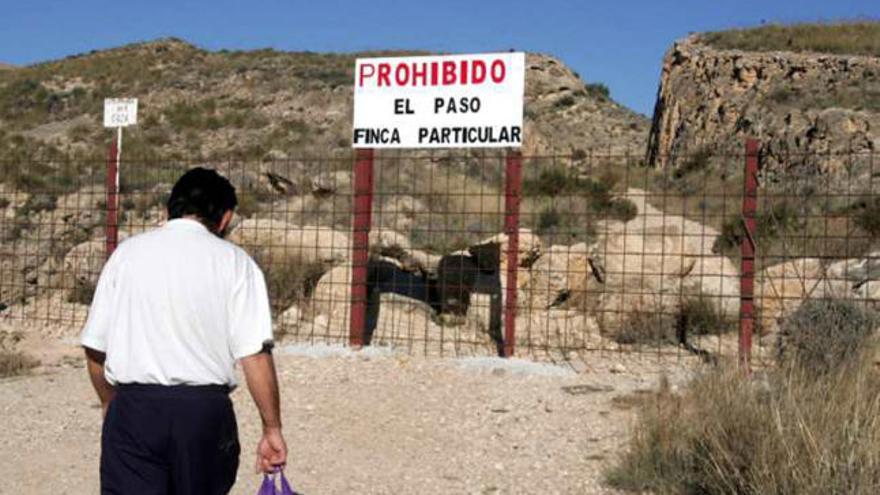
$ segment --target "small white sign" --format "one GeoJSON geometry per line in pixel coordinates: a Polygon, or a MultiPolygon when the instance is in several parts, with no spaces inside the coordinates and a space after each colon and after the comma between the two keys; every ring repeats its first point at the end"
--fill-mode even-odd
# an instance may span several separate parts
{"type": "Polygon", "coordinates": [[[104,100],[104,127],[112,128],[125,127],[137,124],[137,116],[138,100],[135,98],[113,98],[104,100]]]}
{"type": "Polygon", "coordinates": [[[525,57],[523,52],[442,56],[396,57],[357,59],[354,77],[354,112],[352,142],[353,148],[431,148],[518,147],[523,143],[523,100],[525,73],[525,57]]]}

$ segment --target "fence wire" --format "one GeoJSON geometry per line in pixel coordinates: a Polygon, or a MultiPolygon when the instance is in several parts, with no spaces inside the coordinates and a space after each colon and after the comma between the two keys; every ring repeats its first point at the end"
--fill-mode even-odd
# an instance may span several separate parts
{"type": "MultiPolygon", "coordinates": [[[[664,169],[648,166],[637,156],[582,152],[565,155],[521,157],[521,179],[512,189],[519,201],[515,250],[505,229],[510,184],[506,156],[492,153],[377,153],[373,160],[371,211],[365,274],[363,337],[369,345],[388,345],[429,355],[495,355],[505,343],[506,315],[513,319],[517,355],[564,358],[585,351],[638,353],[673,358],[695,355],[708,359],[736,355],[740,316],[740,246],[752,236],[758,250],[755,261],[756,361],[772,359],[785,321],[806,299],[845,298],[871,308],[880,296],[879,268],[880,208],[872,153],[761,156],[755,232],[746,233],[742,213],[745,154],[713,153],[705,148],[669,158],[664,169]],[[508,259],[516,266],[516,288],[509,291],[508,259]],[[516,294],[515,314],[505,310],[508,294],[516,294]]],[[[356,197],[353,155],[309,159],[160,161],[123,157],[120,186],[119,239],[161,226],[165,219],[164,203],[175,180],[193,165],[213,168],[230,179],[237,189],[240,204],[227,239],[247,249],[266,273],[278,339],[287,342],[350,343],[352,327],[353,207],[356,197]]],[[[106,162],[33,161],[0,163],[0,306],[4,331],[37,331],[73,342],[82,324],[106,255],[106,162]]]]}

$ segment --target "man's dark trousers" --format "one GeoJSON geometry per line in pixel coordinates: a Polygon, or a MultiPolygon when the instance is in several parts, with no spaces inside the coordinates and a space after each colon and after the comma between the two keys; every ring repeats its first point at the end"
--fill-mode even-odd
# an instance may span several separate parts
{"type": "Polygon", "coordinates": [[[139,495],[216,495],[228,493],[235,481],[240,450],[235,416],[226,386],[175,386],[125,384],[117,386],[116,397],[111,401],[102,429],[101,478],[102,494],[139,495]]]}

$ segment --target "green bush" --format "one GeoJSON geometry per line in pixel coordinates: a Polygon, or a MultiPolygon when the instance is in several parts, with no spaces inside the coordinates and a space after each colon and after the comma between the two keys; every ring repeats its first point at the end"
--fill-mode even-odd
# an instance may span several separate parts
{"type": "Polygon", "coordinates": [[[550,207],[540,210],[536,232],[540,235],[544,235],[549,233],[553,230],[561,225],[562,221],[562,216],[555,207],[550,207]]]}
{"type": "Polygon", "coordinates": [[[606,84],[600,83],[588,83],[585,85],[585,89],[588,95],[601,99],[610,99],[610,91],[606,84]]]}
{"type": "MultiPolygon", "coordinates": [[[[799,237],[793,234],[802,232],[805,226],[804,220],[798,206],[788,200],[771,205],[768,209],[757,212],[755,219],[755,242],[762,246],[769,246],[778,240],[790,237],[799,237]]],[[[747,237],[741,217],[727,219],[722,226],[720,236],[714,241],[713,252],[736,256],[743,240],[747,237]]]]}
{"type": "Polygon", "coordinates": [[[558,109],[562,109],[570,107],[575,105],[576,101],[574,97],[570,95],[565,95],[559,99],[554,102],[554,107],[558,109]]]}

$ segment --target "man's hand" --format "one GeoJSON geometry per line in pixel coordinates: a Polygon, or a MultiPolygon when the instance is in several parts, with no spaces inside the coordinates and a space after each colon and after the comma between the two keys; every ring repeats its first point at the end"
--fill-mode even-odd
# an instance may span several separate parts
{"type": "Polygon", "coordinates": [[[104,364],[106,357],[105,353],[85,347],[85,351],[87,363],[87,367],[90,379],[101,403],[102,409],[102,417],[106,417],[109,404],[115,395],[115,389],[111,384],[106,381],[104,374],[104,364]]]}
{"type": "Polygon", "coordinates": [[[287,447],[280,429],[271,428],[264,431],[263,435],[257,447],[257,455],[255,468],[257,472],[272,473],[276,467],[282,467],[286,464],[287,456],[287,447]]]}
{"type": "Polygon", "coordinates": [[[278,386],[273,357],[268,350],[240,359],[246,379],[248,387],[260,413],[263,425],[263,435],[257,447],[257,453],[256,470],[268,473],[273,471],[275,467],[282,466],[286,463],[287,455],[287,447],[281,432],[281,421],[278,386]]]}

